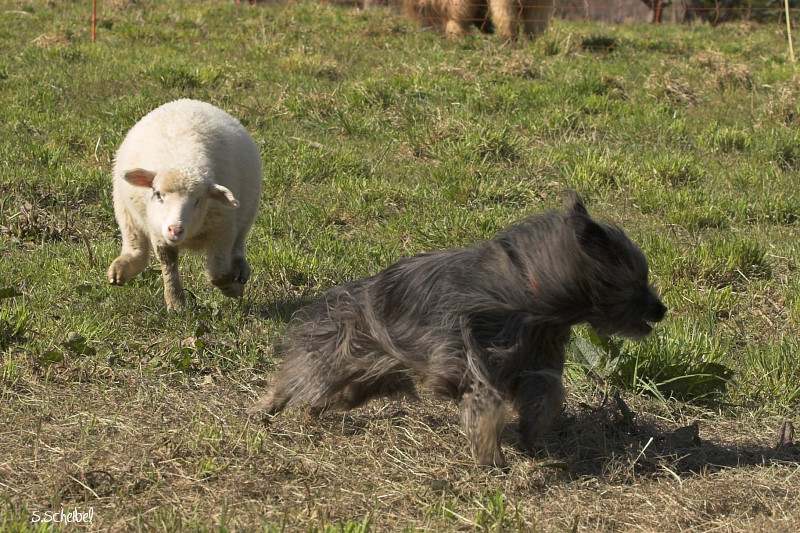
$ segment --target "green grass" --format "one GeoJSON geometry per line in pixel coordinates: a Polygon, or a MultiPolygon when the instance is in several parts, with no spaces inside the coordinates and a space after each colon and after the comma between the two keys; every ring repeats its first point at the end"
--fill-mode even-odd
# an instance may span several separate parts
{"type": "Polygon", "coordinates": [[[796,452],[770,456],[777,423],[800,408],[798,243],[800,239],[800,90],[781,25],[606,25],[556,20],[542,38],[511,48],[478,33],[451,43],[384,9],[361,11],[310,2],[253,6],[218,1],[170,2],[158,0],[101,2],[96,44],[89,42],[90,2],[0,1],[0,530],[33,531],[31,512],[66,507],[95,508],[95,527],[140,530],[286,530],[335,531],[479,529],[491,531],[625,529],[639,511],[644,529],[702,528],[705,523],[742,531],[759,524],[784,530],[800,523],[796,452]],[[563,188],[578,189],[594,216],[621,225],[641,246],[650,261],[652,277],[671,312],[647,341],[606,346],[619,361],[607,375],[577,361],[567,369],[570,401],[550,440],[534,457],[512,452],[513,470],[500,476],[473,468],[453,407],[446,402],[384,403],[317,421],[298,411],[263,427],[243,414],[275,369],[274,349],[292,312],[331,285],[370,275],[405,256],[489,239],[504,226],[559,203],[563,188]],[[265,177],[261,209],[247,248],[254,273],[241,302],[225,299],[203,279],[201,257],[183,256],[180,270],[192,307],[183,313],[166,314],[157,264],[122,288],[107,285],[105,271],[120,249],[111,197],[110,174],[114,153],[128,129],[148,111],[180,96],[207,100],[240,118],[262,150],[265,177]],[[716,370],[734,374],[714,395],[686,392],[687,378],[716,370]],[[671,444],[673,430],[699,419],[704,446],[698,450],[671,444]],[[625,425],[608,399],[617,388],[637,411],[637,431],[625,425]],[[615,499],[605,515],[599,491],[615,499]],[[746,502],[778,501],[782,511],[746,502]],[[665,510],[648,515],[650,500],[665,510]]]}

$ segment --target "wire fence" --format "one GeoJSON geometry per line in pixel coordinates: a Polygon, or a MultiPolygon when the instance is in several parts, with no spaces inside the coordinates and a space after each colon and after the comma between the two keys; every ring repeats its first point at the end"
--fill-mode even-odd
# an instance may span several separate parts
{"type": "MultiPolygon", "coordinates": [[[[630,22],[671,23],[707,23],[713,25],[736,21],[778,24],[785,28],[791,41],[791,30],[800,19],[800,0],[505,0],[508,4],[501,10],[490,7],[490,1],[499,2],[503,0],[319,0],[319,2],[348,6],[354,9],[390,9],[418,20],[423,27],[433,26],[449,34],[453,23],[460,27],[455,33],[469,31],[471,26],[486,33],[493,33],[499,24],[502,33],[515,32],[518,25],[527,33],[538,33],[546,28],[551,18],[618,23],[630,22]]],[[[288,5],[297,0],[223,0],[237,4],[264,5],[288,5]]],[[[93,0],[92,27],[92,41],[94,42],[95,11],[102,9],[107,0],[93,0]]],[[[140,0],[109,0],[116,4],[128,2],[136,3],[140,0]]]]}
{"type": "MultiPolygon", "coordinates": [[[[785,23],[786,12],[784,0],[554,0],[553,17],[574,20],[600,21],[617,23],[624,22],[651,22],[674,23],[705,22],[713,25],[736,20],[769,23],[785,23]]],[[[365,9],[376,7],[387,7],[401,12],[408,0],[320,0],[325,2],[365,9]]],[[[438,10],[443,12],[442,19],[446,18],[443,6],[455,3],[472,10],[487,10],[488,0],[411,0],[416,4],[428,7],[439,6],[438,10]]],[[[509,0],[509,9],[519,9],[521,21],[526,21],[524,7],[546,3],[540,0],[509,0]]],[[[790,23],[796,17],[800,21],[800,0],[789,0],[790,23]]],[[[236,0],[242,2],[260,3],[267,2],[283,2],[287,0],[236,0]]]]}

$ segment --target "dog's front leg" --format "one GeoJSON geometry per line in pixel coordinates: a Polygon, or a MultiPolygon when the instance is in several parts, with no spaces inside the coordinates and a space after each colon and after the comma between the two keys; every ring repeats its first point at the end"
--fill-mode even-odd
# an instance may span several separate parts
{"type": "Polygon", "coordinates": [[[500,444],[502,431],[505,425],[505,413],[502,400],[498,392],[487,386],[481,384],[473,383],[471,390],[463,396],[460,405],[461,419],[464,430],[470,443],[473,455],[478,463],[503,468],[506,463],[500,444]]]}
{"type": "Polygon", "coordinates": [[[563,386],[561,372],[553,369],[542,369],[533,371],[528,371],[523,374],[519,389],[517,402],[520,419],[519,428],[523,444],[529,448],[548,430],[553,419],[560,412],[565,396],[565,390],[563,386]]]}

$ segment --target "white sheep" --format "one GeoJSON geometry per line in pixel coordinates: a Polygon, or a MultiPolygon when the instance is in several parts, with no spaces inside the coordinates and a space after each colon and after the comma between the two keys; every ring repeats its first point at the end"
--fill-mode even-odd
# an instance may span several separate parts
{"type": "Polygon", "coordinates": [[[251,272],[245,253],[245,239],[253,224],[259,205],[262,176],[262,163],[259,150],[246,129],[231,115],[208,103],[186,99],[182,99],[162,105],[145,116],[129,131],[116,154],[113,178],[113,192],[115,215],[122,234],[122,251],[107,270],[110,284],[121,285],[144,270],[148,266],[151,244],[161,264],[167,310],[182,308],[187,304],[178,272],[178,254],[181,249],[206,251],[206,278],[228,297],[240,297],[251,272]]]}

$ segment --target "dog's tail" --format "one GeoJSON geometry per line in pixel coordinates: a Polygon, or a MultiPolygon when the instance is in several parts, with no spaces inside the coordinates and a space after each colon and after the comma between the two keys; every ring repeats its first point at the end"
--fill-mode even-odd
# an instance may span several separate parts
{"type": "Polygon", "coordinates": [[[472,387],[479,386],[497,392],[495,388],[492,384],[492,380],[488,369],[485,363],[488,359],[488,356],[472,334],[472,330],[466,317],[462,317],[460,321],[461,332],[463,344],[465,348],[465,354],[467,377],[471,382],[472,387]]]}
{"type": "Polygon", "coordinates": [[[306,405],[316,410],[322,410],[341,402],[345,406],[355,400],[351,394],[339,395],[344,389],[366,391],[368,386],[357,387],[354,383],[388,383],[386,376],[395,373],[399,364],[395,358],[400,352],[393,344],[385,327],[375,314],[364,294],[368,283],[363,280],[330,289],[321,299],[298,311],[289,325],[286,336],[279,350],[284,355],[284,360],[274,379],[269,392],[250,408],[249,412],[264,412],[274,414],[287,408],[306,405]]]}

